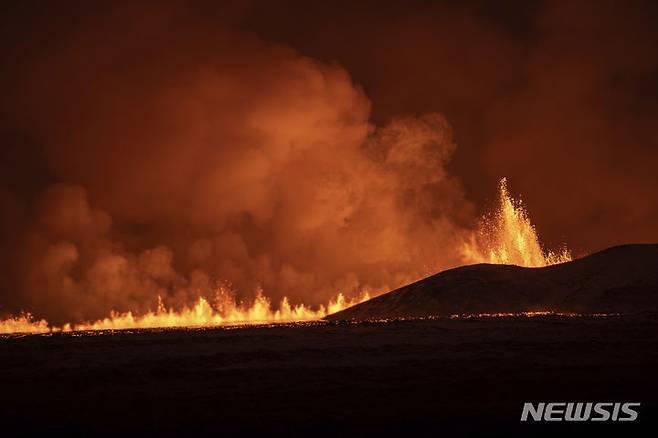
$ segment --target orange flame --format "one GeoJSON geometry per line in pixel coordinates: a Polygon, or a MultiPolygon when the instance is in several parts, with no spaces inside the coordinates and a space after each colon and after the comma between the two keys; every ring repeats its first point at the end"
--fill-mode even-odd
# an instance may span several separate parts
{"type": "Polygon", "coordinates": [[[43,320],[35,320],[32,315],[28,313],[25,313],[18,316],[0,320],[0,334],[25,333],[46,333],[50,331],[47,321],[43,320]]]}
{"type": "Polygon", "coordinates": [[[534,226],[530,221],[528,214],[521,201],[513,198],[509,195],[506,178],[501,178],[499,185],[499,204],[497,209],[490,215],[483,217],[477,235],[473,236],[463,247],[463,254],[467,263],[512,264],[527,267],[539,267],[571,261],[572,257],[569,249],[565,247],[556,252],[543,249],[536,230],[534,226]]]}
{"type": "Polygon", "coordinates": [[[359,303],[370,298],[367,292],[355,300],[347,300],[341,292],[325,306],[321,306],[314,310],[302,304],[291,306],[287,298],[283,298],[277,310],[273,310],[269,300],[259,292],[252,304],[247,307],[238,305],[234,300],[228,298],[220,304],[213,307],[204,297],[198,298],[194,306],[177,311],[165,308],[160,301],[157,311],[135,316],[131,312],[123,313],[114,312],[107,318],[89,323],[73,325],[73,330],[99,330],[112,329],[212,326],[231,324],[249,324],[308,321],[320,319],[327,315],[359,303]]]}
{"type": "MultiPolygon", "coordinates": [[[[321,306],[315,310],[303,304],[292,306],[287,298],[283,298],[277,310],[273,310],[269,300],[260,291],[250,306],[241,305],[225,293],[212,305],[203,297],[197,299],[194,305],[180,310],[167,309],[159,299],[157,310],[136,316],[131,312],[121,313],[113,312],[105,319],[79,324],[66,324],[60,327],[53,327],[44,320],[36,320],[28,313],[0,320],[0,334],[23,333],[45,333],[59,331],[183,327],[216,326],[230,324],[252,324],[309,321],[318,319],[369,299],[369,295],[365,293],[358,298],[349,301],[341,292],[325,306],[321,306]]],[[[538,267],[570,261],[571,253],[566,247],[557,252],[545,251],[522,203],[510,197],[507,187],[507,179],[502,178],[499,185],[499,206],[494,213],[483,218],[478,233],[471,237],[462,249],[466,263],[514,264],[529,267],[538,267]]]]}
{"type": "Polygon", "coordinates": [[[284,296],[277,311],[272,309],[269,299],[259,292],[252,304],[248,306],[240,305],[233,299],[226,295],[213,306],[207,299],[200,297],[192,307],[185,307],[181,310],[167,309],[159,299],[157,310],[140,315],[135,315],[131,312],[121,313],[112,311],[108,318],[80,324],[66,324],[60,327],[52,327],[44,320],[37,321],[29,314],[25,314],[0,320],[0,334],[66,332],[71,331],[185,327],[204,327],[234,324],[255,324],[293,322],[317,320],[329,314],[334,313],[369,299],[369,295],[366,291],[359,297],[349,301],[341,292],[325,306],[321,306],[314,310],[302,304],[292,306],[284,296]]]}

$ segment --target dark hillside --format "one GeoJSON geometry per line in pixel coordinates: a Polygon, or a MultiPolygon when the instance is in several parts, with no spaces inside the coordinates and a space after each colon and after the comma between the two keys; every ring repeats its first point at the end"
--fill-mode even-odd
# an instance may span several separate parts
{"type": "Polygon", "coordinates": [[[482,264],[459,267],[439,273],[329,316],[329,320],[368,319],[438,316],[460,313],[487,313],[550,310],[563,312],[592,313],[608,312],[633,313],[658,310],[658,244],[635,244],[614,247],[567,263],[540,268],[524,268],[519,266],[482,264]]]}

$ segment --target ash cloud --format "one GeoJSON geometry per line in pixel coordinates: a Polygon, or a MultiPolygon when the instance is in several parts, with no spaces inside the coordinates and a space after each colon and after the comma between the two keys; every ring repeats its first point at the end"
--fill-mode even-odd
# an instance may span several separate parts
{"type": "Polygon", "coordinates": [[[440,111],[452,125],[458,147],[448,169],[460,179],[468,197],[478,206],[490,202],[498,178],[508,176],[515,194],[521,193],[543,238],[550,246],[566,241],[578,255],[629,242],[655,242],[658,235],[655,164],[658,160],[658,139],[655,128],[658,118],[658,59],[655,55],[658,38],[658,7],[653,1],[501,1],[471,0],[458,2],[413,0],[405,2],[361,2],[357,5],[343,4],[339,7],[305,8],[300,1],[286,3],[297,11],[295,20],[281,27],[273,17],[285,19],[274,8],[253,7],[244,17],[245,27],[258,29],[268,38],[289,43],[317,59],[336,59],[362,84],[372,102],[374,121],[385,121],[396,114],[440,111]]]}
{"type": "Polygon", "coordinates": [[[150,9],[128,7],[115,9],[101,19],[85,19],[80,26],[63,31],[54,51],[32,53],[12,94],[14,110],[3,117],[18,138],[14,149],[32,148],[15,163],[26,166],[16,174],[23,178],[37,160],[42,182],[29,185],[8,177],[2,186],[4,219],[2,304],[9,310],[27,309],[55,323],[104,317],[110,310],[142,312],[154,308],[159,295],[170,307],[188,304],[198,295],[212,296],[218,285],[228,281],[240,299],[250,299],[259,286],[274,302],[283,296],[310,305],[324,303],[339,291],[351,295],[362,291],[381,292],[460,261],[457,247],[473,211],[458,182],[444,170],[455,148],[450,127],[441,114],[399,117],[380,127],[370,123],[370,101],[342,67],[304,56],[290,47],[269,43],[244,30],[207,26],[185,8],[149,15],[150,9]]]}
{"type": "Polygon", "coordinates": [[[465,1],[354,2],[315,4],[294,0],[281,2],[58,2],[54,5],[27,1],[8,6],[0,20],[2,35],[0,133],[3,142],[0,181],[0,311],[27,309],[55,321],[101,317],[109,310],[147,310],[161,294],[168,305],[179,305],[229,280],[245,300],[260,286],[274,301],[287,294],[293,302],[321,303],[338,290],[351,294],[363,287],[381,290],[461,262],[456,249],[476,218],[494,198],[497,179],[507,175],[514,196],[520,193],[549,248],[566,241],[576,256],[626,242],[652,242],[658,234],[656,192],[658,96],[657,9],[653,2],[465,1]]]}

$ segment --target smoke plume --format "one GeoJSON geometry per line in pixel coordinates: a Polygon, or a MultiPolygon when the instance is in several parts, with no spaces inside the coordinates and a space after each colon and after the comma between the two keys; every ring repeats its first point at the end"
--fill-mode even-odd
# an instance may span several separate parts
{"type": "Polygon", "coordinates": [[[90,20],[61,37],[54,52],[35,54],[13,94],[15,111],[8,115],[14,134],[34,144],[28,158],[15,151],[16,159],[37,164],[42,180],[18,186],[9,179],[2,187],[3,217],[3,291],[0,299],[6,310],[26,309],[53,322],[88,320],[105,316],[110,310],[142,312],[153,308],[160,296],[168,307],[188,304],[199,296],[211,296],[219,285],[230,285],[240,299],[250,299],[260,287],[274,302],[286,295],[294,303],[320,304],[340,291],[350,296],[365,290],[377,293],[460,262],[459,245],[473,213],[458,183],[445,169],[455,149],[450,126],[440,114],[400,116],[379,127],[369,123],[370,101],[342,67],[308,58],[288,47],[264,42],[254,35],[233,29],[197,27],[174,13],[138,18],[134,9],[117,10],[100,20],[90,20]]]}
{"type": "Polygon", "coordinates": [[[104,317],[109,310],[141,312],[155,307],[159,295],[166,306],[174,308],[214,294],[219,285],[232,287],[239,299],[250,300],[259,288],[275,303],[284,295],[293,303],[319,304],[340,291],[349,297],[366,289],[373,294],[465,261],[459,249],[472,237],[476,218],[493,200],[498,179],[508,176],[512,196],[523,193],[523,203],[551,249],[566,241],[576,256],[620,243],[654,241],[658,231],[657,177],[658,59],[655,55],[658,11],[655,2],[471,0],[457,2],[416,0],[313,3],[297,0],[278,1],[84,2],[70,0],[49,3],[27,0],[7,5],[0,17],[0,82],[3,94],[0,109],[0,313],[28,310],[55,323],[104,317]]]}

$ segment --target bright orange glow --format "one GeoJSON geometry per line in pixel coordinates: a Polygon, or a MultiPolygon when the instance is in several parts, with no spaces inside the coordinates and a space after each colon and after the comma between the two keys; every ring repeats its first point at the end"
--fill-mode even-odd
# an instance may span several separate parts
{"type": "Polygon", "coordinates": [[[35,320],[31,314],[27,313],[16,317],[10,317],[0,321],[0,334],[23,333],[45,333],[50,331],[47,321],[43,320],[35,320]]]}
{"type": "Polygon", "coordinates": [[[135,316],[131,312],[123,313],[113,313],[107,318],[84,324],[73,325],[74,330],[100,330],[111,329],[210,326],[214,326],[230,324],[250,324],[305,321],[321,319],[325,316],[369,299],[369,295],[365,293],[360,298],[353,300],[348,300],[340,293],[326,305],[314,310],[302,304],[291,306],[287,298],[283,298],[277,310],[273,310],[267,297],[259,293],[256,298],[250,306],[239,306],[234,300],[227,298],[213,307],[205,298],[199,298],[192,307],[176,311],[165,308],[160,302],[157,311],[135,316]]]}
{"type": "Polygon", "coordinates": [[[391,318],[379,318],[369,319],[370,322],[385,322],[408,321],[437,320],[447,319],[454,320],[486,319],[497,318],[529,318],[549,316],[576,318],[595,318],[622,316],[620,313],[579,313],[571,312],[549,311],[539,311],[507,312],[487,313],[467,313],[444,315],[422,316],[391,318]]]}
{"type": "Polygon", "coordinates": [[[247,306],[237,304],[235,300],[224,294],[212,306],[206,298],[198,298],[194,305],[180,310],[168,309],[159,301],[157,310],[140,315],[135,315],[131,312],[121,313],[113,312],[105,319],[79,324],[66,324],[60,327],[52,327],[44,320],[36,321],[28,314],[10,318],[0,321],[0,334],[23,333],[43,333],[64,331],[129,329],[216,326],[231,324],[251,324],[292,322],[318,320],[329,314],[334,313],[369,299],[369,293],[364,293],[354,300],[348,300],[341,292],[325,306],[313,310],[301,303],[292,307],[287,298],[283,298],[277,310],[273,310],[269,300],[259,292],[252,304],[247,306]]]}
{"type": "Polygon", "coordinates": [[[501,178],[499,185],[499,204],[494,213],[483,218],[477,234],[464,245],[463,251],[465,260],[469,263],[511,264],[527,267],[539,267],[566,262],[572,260],[571,253],[566,247],[556,252],[543,249],[536,230],[530,220],[527,212],[521,201],[513,198],[509,195],[506,178],[501,178]]]}
{"type": "MultiPolygon", "coordinates": [[[[293,305],[284,297],[275,311],[270,302],[260,291],[250,305],[239,304],[230,295],[221,290],[219,296],[212,304],[205,298],[201,297],[191,306],[177,310],[165,307],[160,300],[156,310],[139,315],[128,312],[124,313],[114,312],[104,319],[78,324],[66,324],[60,327],[52,327],[44,320],[35,320],[29,313],[0,321],[0,334],[19,333],[45,333],[53,331],[93,330],[215,326],[233,324],[247,324],[278,323],[317,320],[371,298],[366,292],[356,299],[348,300],[340,293],[326,305],[313,309],[303,304],[293,305]]],[[[513,264],[528,267],[538,267],[570,261],[572,256],[567,248],[557,252],[545,251],[522,203],[508,195],[507,182],[504,177],[499,184],[499,205],[493,214],[484,217],[477,232],[463,247],[465,263],[513,264]]],[[[525,316],[543,315],[551,312],[526,312],[525,316]]],[[[483,314],[479,316],[513,316],[517,314],[483,314]]]]}

